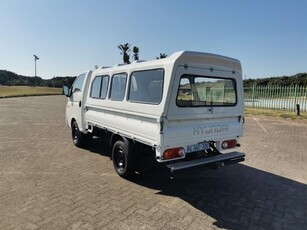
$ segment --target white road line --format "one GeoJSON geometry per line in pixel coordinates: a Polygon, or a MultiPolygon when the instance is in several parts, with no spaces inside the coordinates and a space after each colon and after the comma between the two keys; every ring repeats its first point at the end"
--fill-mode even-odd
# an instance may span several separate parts
{"type": "Polygon", "coordinates": [[[261,128],[264,132],[268,134],[269,133],[258,120],[259,119],[253,118],[261,128]]]}

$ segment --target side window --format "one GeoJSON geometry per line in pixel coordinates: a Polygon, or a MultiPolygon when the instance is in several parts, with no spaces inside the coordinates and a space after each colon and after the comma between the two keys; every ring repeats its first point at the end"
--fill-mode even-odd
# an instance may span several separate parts
{"type": "Polygon", "coordinates": [[[93,82],[92,81],[91,92],[90,97],[95,98],[100,98],[105,99],[107,94],[108,84],[109,80],[109,76],[96,76],[93,82]]]}
{"type": "Polygon", "coordinates": [[[120,101],[124,99],[125,95],[126,83],[127,75],[124,73],[119,73],[121,74],[117,74],[113,75],[112,79],[111,80],[110,99],[113,100],[120,100],[120,101]]]}
{"type": "Polygon", "coordinates": [[[129,87],[129,91],[128,100],[132,102],[146,103],[153,104],[158,104],[161,102],[163,93],[164,69],[155,69],[153,70],[137,71],[132,73],[130,78],[129,87]]]}
{"type": "Polygon", "coordinates": [[[105,98],[107,97],[107,93],[109,80],[109,76],[104,76],[103,75],[101,84],[101,89],[100,98],[106,99],[105,98]]]}
{"type": "Polygon", "coordinates": [[[83,74],[79,76],[75,81],[72,88],[72,93],[79,91],[82,91],[82,88],[83,84],[86,74],[83,74]]]}
{"type": "Polygon", "coordinates": [[[95,98],[99,98],[100,94],[101,86],[101,82],[102,78],[101,76],[97,76],[94,80],[92,84],[91,93],[90,97],[95,98]]]}

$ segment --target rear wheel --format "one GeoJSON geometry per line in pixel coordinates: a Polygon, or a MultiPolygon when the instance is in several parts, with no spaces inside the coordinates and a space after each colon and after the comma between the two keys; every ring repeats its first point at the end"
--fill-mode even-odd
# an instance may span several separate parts
{"type": "Polygon", "coordinates": [[[112,155],[113,163],[115,170],[120,177],[126,178],[130,177],[134,172],[135,168],[135,161],[134,156],[132,152],[130,144],[128,141],[123,141],[119,140],[115,142],[115,143],[112,150],[112,155]]]}
{"type": "Polygon", "coordinates": [[[76,121],[73,121],[71,128],[72,134],[72,138],[74,145],[78,147],[82,147],[86,145],[86,143],[90,140],[90,136],[89,134],[85,134],[80,131],[78,127],[78,125],[76,121]]]}

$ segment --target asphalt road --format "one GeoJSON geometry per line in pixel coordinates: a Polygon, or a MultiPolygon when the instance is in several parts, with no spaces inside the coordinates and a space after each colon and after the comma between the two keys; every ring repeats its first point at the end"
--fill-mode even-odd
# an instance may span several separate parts
{"type": "Polygon", "coordinates": [[[307,125],[278,119],[246,117],[245,134],[241,141],[241,150],[247,154],[245,162],[213,171],[195,172],[170,180],[167,169],[147,158],[140,175],[130,181],[120,178],[115,172],[109,157],[110,151],[104,141],[96,138],[92,146],[87,149],[78,149],[72,143],[69,130],[64,123],[66,98],[62,96],[39,97],[0,99],[0,229],[146,229],[307,229],[307,125]]]}

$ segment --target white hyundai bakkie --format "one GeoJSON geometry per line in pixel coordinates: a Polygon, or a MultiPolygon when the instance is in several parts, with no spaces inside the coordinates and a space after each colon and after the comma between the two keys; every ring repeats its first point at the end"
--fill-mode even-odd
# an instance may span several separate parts
{"type": "Polygon", "coordinates": [[[78,76],[70,90],[64,85],[64,93],[68,98],[66,109],[66,123],[71,128],[73,143],[79,147],[90,144],[92,136],[100,136],[108,139],[112,149],[112,158],[115,170],[122,177],[126,178],[132,175],[135,171],[136,162],[142,159],[142,153],[152,153],[157,161],[165,164],[170,170],[172,176],[177,173],[196,168],[216,168],[239,162],[244,160],[245,154],[238,151],[239,145],[238,141],[243,132],[243,113],[244,109],[241,65],[238,60],[223,56],[206,53],[184,51],[175,53],[167,58],[149,61],[138,61],[131,64],[127,64],[98,68],[92,71],[88,71],[78,76]]]}

